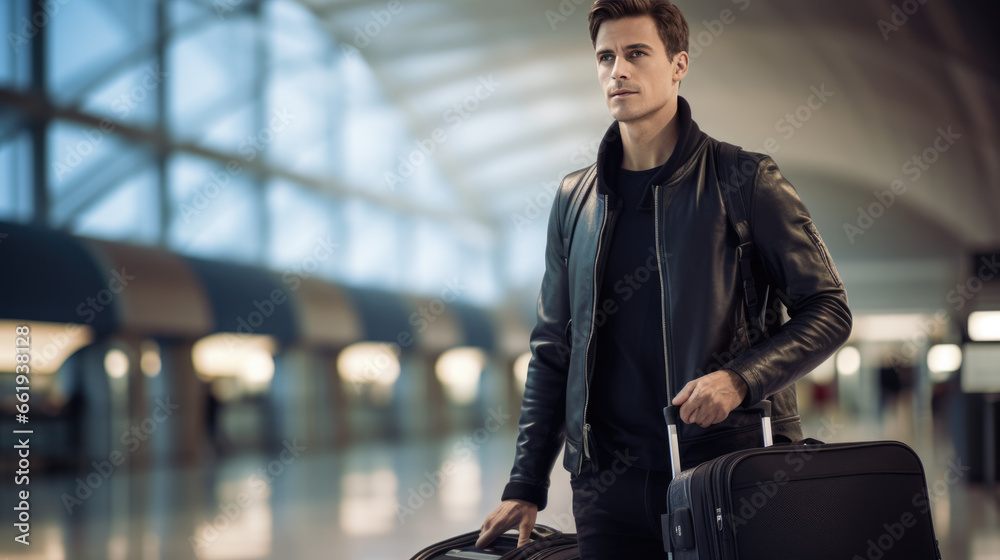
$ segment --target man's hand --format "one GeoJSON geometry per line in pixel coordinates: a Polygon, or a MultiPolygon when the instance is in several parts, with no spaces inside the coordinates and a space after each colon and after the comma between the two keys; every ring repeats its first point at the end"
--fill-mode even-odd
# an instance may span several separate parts
{"type": "Polygon", "coordinates": [[[481,549],[487,547],[499,536],[511,528],[517,526],[519,533],[517,546],[521,547],[529,543],[530,535],[534,527],[538,509],[535,504],[523,500],[509,499],[502,502],[487,518],[482,526],[479,538],[476,543],[476,547],[481,549]]]}
{"type": "Polygon", "coordinates": [[[673,399],[672,404],[680,407],[680,419],[684,422],[690,424],[694,423],[706,428],[725,419],[731,411],[740,405],[746,394],[748,388],[738,374],[729,370],[716,371],[687,383],[678,395],[673,399]]]}

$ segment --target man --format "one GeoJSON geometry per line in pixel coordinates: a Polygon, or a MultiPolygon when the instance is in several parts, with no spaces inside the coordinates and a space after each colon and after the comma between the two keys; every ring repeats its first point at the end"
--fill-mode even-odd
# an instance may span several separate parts
{"type": "Polygon", "coordinates": [[[519,528],[519,545],[525,545],[539,510],[545,507],[551,469],[561,448],[573,491],[573,506],[582,558],[664,558],[659,520],[671,474],[662,409],[670,402],[679,407],[682,464],[687,468],[727,452],[760,445],[759,417],[744,409],[768,397],[772,402],[775,441],[802,439],[794,383],[831,355],[851,334],[852,318],[841,279],[804,205],[769,156],[741,151],[738,169],[748,169],[744,196],[755,254],[754,274],[787,309],[789,319],[780,326],[772,310],[762,331],[751,329],[736,252],[739,238],[727,220],[723,189],[730,188],[715,170],[720,144],[700,131],[678,89],[689,68],[688,27],[682,13],[667,0],[597,0],[588,15],[599,80],[614,121],[603,139],[595,166],[569,174],[560,186],[550,213],[543,280],[538,303],[538,319],[530,340],[532,354],[522,405],[514,465],[499,507],[485,520],[477,545],[484,548],[506,529],[519,528]]]}

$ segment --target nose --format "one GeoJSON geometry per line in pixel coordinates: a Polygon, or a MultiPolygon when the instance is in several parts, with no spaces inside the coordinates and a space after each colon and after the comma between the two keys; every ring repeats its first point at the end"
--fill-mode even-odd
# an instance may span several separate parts
{"type": "Polygon", "coordinates": [[[621,57],[616,57],[612,68],[611,77],[616,80],[629,78],[629,64],[621,57]]]}

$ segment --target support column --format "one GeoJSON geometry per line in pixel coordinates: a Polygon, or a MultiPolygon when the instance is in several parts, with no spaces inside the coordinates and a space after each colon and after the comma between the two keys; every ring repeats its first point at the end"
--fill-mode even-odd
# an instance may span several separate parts
{"type": "Polygon", "coordinates": [[[334,448],[341,449],[348,447],[351,443],[353,438],[350,421],[349,402],[346,393],[346,388],[337,368],[337,360],[339,350],[323,356],[322,363],[325,367],[322,368],[322,374],[327,380],[329,388],[327,394],[330,402],[329,415],[333,424],[332,435],[334,448]]]}
{"type": "MultiPolygon", "coordinates": [[[[50,204],[47,187],[48,181],[48,165],[49,159],[47,138],[49,121],[48,117],[32,117],[29,126],[32,148],[32,177],[33,185],[32,192],[33,224],[41,226],[49,226],[49,208],[50,204]]],[[[41,98],[47,98],[47,43],[48,25],[37,26],[35,34],[30,40],[30,58],[31,62],[30,75],[31,90],[41,98]]],[[[35,13],[46,13],[46,0],[26,0],[28,17],[35,13]]]]}
{"type": "Polygon", "coordinates": [[[430,422],[429,427],[429,435],[434,438],[443,437],[452,428],[451,421],[451,411],[453,406],[444,393],[444,389],[435,372],[435,365],[440,353],[422,357],[422,363],[424,367],[424,373],[423,377],[427,392],[427,402],[430,422]]]}
{"type": "Polygon", "coordinates": [[[207,400],[205,385],[197,378],[191,355],[193,344],[187,341],[164,342],[161,348],[163,368],[160,374],[163,378],[154,397],[152,407],[170,408],[168,420],[163,424],[165,439],[165,458],[169,464],[179,466],[197,466],[203,464],[205,453],[208,448],[206,416],[207,400]]]}

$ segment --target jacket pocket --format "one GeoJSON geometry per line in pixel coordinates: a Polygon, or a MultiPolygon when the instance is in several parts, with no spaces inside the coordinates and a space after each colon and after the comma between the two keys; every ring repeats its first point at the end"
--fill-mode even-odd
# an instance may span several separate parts
{"type": "Polygon", "coordinates": [[[580,455],[580,444],[568,437],[565,440],[563,463],[564,468],[572,474],[576,473],[578,469],[578,462],[581,460],[580,455]]]}
{"type": "Polygon", "coordinates": [[[802,226],[815,246],[828,271],[837,287],[842,287],[842,283],[834,262],[818,231],[813,222],[810,221],[802,226]]]}

